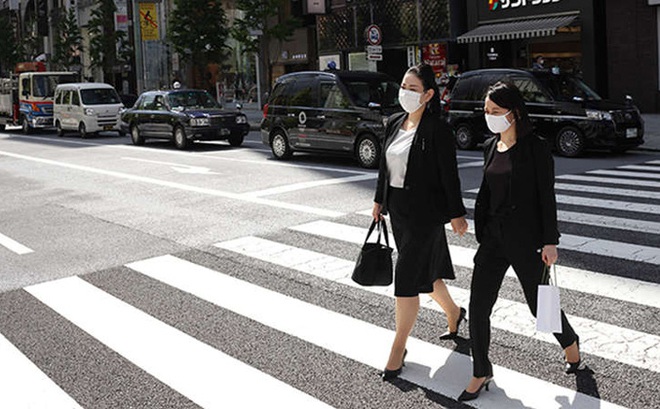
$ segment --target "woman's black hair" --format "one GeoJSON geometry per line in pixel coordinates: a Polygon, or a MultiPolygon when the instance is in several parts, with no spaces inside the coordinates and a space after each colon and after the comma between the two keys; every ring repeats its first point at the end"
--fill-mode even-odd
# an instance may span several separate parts
{"type": "Polygon", "coordinates": [[[406,73],[415,75],[422,83],[425,92],[431,89],[434,90],[434,94],[431,100],[427,104],[427,108],[430,112],[437,113],[444,113],[441,105],[439,89],[435,81],[435,74],[431,66],[425,63],[421,63],[408,69],[406,73]]]}
{"type": "Polygon", "coordinates": [[[504,81],[499,81],[489,87],[485,96],[502,108],[510,110],[514,115],[517,137],[524,137],[532,132],[533,128],[523,97],[518,88],[512,83],[504,81]]]}

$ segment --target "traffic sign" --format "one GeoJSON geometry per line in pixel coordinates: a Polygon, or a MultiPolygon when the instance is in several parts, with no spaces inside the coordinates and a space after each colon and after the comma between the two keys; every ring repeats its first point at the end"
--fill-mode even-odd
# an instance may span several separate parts
{"type": "Polygon", "coordinates": [[[379,26],[375,25],[371,25],[369,26],[368,26],[365,33],[367,42],[371,45],[380,45],[380,44],[382,40],[382,32],[379,26]]]}
{"type": "Polygon", "coordinates": [[[382,46],[378,45],[371,45],[367,46],[367,52],[371,54],[381,54],[382,52],[382,46]]]}
{"type": "Polygon", "coordinates": [[[381,54],[367,54],[367,60],[374,61],[382,61],[383,59],[383,55],[381,54]]]}

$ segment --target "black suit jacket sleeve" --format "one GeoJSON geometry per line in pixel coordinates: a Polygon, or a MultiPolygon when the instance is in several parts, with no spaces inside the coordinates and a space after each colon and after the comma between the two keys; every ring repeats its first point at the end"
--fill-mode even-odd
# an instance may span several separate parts
{"type": "Polygon", "coordinates": [[[451,219],[466,215],[466,211],[462,199],[462,194],[456,156],[456,150],[452,130],[444,120],[437,121],[438,127],[436,131],[438,136],[436,137],[437,145],[436,152],[441,182],[446,196],[447,210],[447,216],[451,219]]]}
{"type": "Polygon", "coordinates": [[[558,244],[560,235],[558,230],[557,221],[557,210],[554,186],[554,161],[549,147],[546,141],[537,138],[532,147],[533,151],[533,155],[536,171],[536,178],[542,224],[542,236],[543,244],[558,244]]]}

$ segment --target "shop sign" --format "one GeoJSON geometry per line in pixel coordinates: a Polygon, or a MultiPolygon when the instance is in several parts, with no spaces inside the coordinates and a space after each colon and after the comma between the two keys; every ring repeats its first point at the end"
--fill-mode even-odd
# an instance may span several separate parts
{"type": "Polygon", "coordinates": [[[445,43],[431,43],[433,44],[428,44],[422,47],[422,61],[427,64],[431,66],[436,74],[443,73],[446,71],[446,63],[447,49],[445,43]]]}
{"type": "Polygon", "coordinates": [[[492,46],[487,53],[486,55],[490,62],[491,61],[496,61],[499,57],[499,52],[498,54],[492,46]]]}
{"type": "Polygon", "coordinates": [[[527,6],[532,6],[543,5],[553,3],[557,3],[561,0],[488,0],[489,10],[494,11],[501,9],[515,8],[527,6]]]}

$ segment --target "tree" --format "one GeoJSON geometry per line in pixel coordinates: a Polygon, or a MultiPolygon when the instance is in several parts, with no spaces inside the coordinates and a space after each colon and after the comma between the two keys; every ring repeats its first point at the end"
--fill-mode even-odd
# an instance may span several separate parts
{"type": "Polygon", "coordinates": [[[19,48],[18,42],[16,39],[16,31],[13,23],[7,13],[2,13],[0,16],[0,38],[4,39],[0,43],[0,74],[10,72],[18,61],[19,62],[21,58],[21,52],[19,48]]]}
{"type": "Polygon", "coordinates": [[[238,41],[244,45],[246,52],[255,52],[259,53],[266,64],[266,73],[267,78],[271,78],[269,44],[272,39],[282,42],[291,38],[296,28],[301,26],[301,21],[293,17],[285,19],[274,18],[279,16],[280,10],[284,8],[284,4],[286,0],[236,0],[236,7],[244,12],[244,17],[235,21],[232,30],[232,36],[238,41]],[[259,36],[252,35],[255,31],[260,32],[259,36]]]}
{"type": "Polygon", "coordinates": [[[221,0],[174,0],[176,10],[170,16],[168,23],[168,38],[175,51],[181,56],[183,60],[192,64],[195,73],[193,86],[199,86],[198,82],[203,76],[209,63],[222,63],[227,57],[227,47],[226,42],[229,36],[229,30],[226,16],[221,0]]]}
{"type": "Polygon", "coordinates": [[[95,0],[96,6],[91,13],[91,17],[87,26],[89,31],[90,43],[89,50],[92,63],[92,67],[98,68],[102,70],[104,78],[112,78],[114,67],[128,63],[132,54],[132,51],[125,31],[115,29],[114,18],[114,14],[117,10],[114,0],[95,0]]]}
{"type": "Polygon", "coordinates": [[[52,60],[56,67],[67,70],[74,65],[80,64],[80,53],[83,50],[81,34],[73,7],[70,7],[64,18],[60,20],[55,40],[54,49],[52,60]]]}

